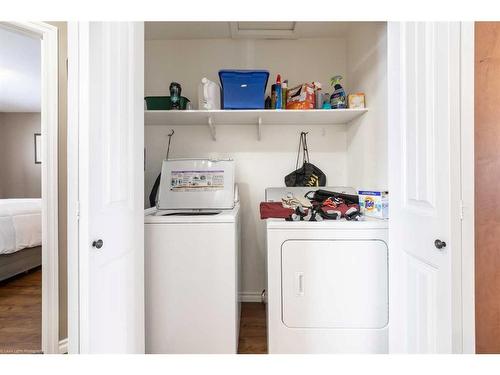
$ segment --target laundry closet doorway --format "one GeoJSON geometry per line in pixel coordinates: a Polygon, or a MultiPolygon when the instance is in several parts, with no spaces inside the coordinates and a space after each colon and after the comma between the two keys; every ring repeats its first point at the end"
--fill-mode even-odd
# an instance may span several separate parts
{"type": "MultiPolygon", "coordinates": [[[[391,177],[397,182],[411,166],[393,164],[394,170],[387,170],[387,151],[394,161],[400,158],[397,113],[386,97],[392,86],[386,87],[379,79],[387,74],[387,64],[376,65],[381,76],[369,74],[370,86],[357,80],[371,57],[378,61],[395,59],[394,34],[385,32],[386,24],[379,25],[382,38],[376,43],[368,43],[362,36],[371,35],[369,26],[362,24],[366,34],[355,34],[352,65],[347,63],[346,56],[336,57],[335,68],[349,76],[349,67],[360,74],[352,74],[352,90],[373,89],[367,112],[342,123],[337,119],[323,125],[313,124],[310,115],[274,125],[255,119],[240,119],[237,113],[214,113],[211,120],[195,111],[150,113],[144,111],[142,78],[146,75],[145,87],[149,95],[165,95],[171,74],[182,74],[175,66],[192,66],[198,69],[205,60],[193,57],[188,65],[180,53],[171,55],[157,51],[185,51],[195,57],[214,50],[197,41],[170,41],[152,40],[146,43],[146,58],[156,56],[148,70],[144,71],[143,50],[144,46],[143,23],[75,23],[70,29],[72,57],[70,61],[70,77],[77,78],[72,82],[70,118],[74,121],[70,138],[74,148],[70,163],[70,209],[79,213],[79,222],[73,218],[73,233],[69,243],[73,245],[72,276],[70,296],[70,344],[74,338],[72,352],[143,352],[143,301],[144,271],[143,206],[158,169],[148,169],[164,157],[166,137],[174,120],[182,123],[175,135],[176,139],[189,136],[192,148],[176,149],[176,142],[172,147],[175,153],[194,151],[215,152],[206,145],[224,146],[216,151],[231,152],[235,138],[244,145],[241,159],[251,180],[260,183],[257,187],[261,191],[270,184],[281,184],[283,175],[294,165],[287,166],[288,145],[276,142],[274,150],[258,139],[278,139],[303,129],[305,122],[317,135],[318,159],[329,151],[328,174],[341,182],[359,187],[369,183],[391,186],[391,177]],[[279,170],[264,182],[255,165],[255,151],[265,151],[272,155],[262,155],[260,163],[279,165],[279,170]],[[115,301],[114,308],[130,312],[123,321],[110,311],[107,296],[115,301]],[[148,76],[154,63],[166,77],[148,76]],[[146,190],[141,182],[144,175],[144,145],[146,145],[146,190]],[[113,107],[114,92],[124,106],[113,107]],[[125,336],[119,325],[130,327],[132,333],[125,336]],[[117,42],[123,46],[116,54],[110,53],[117,42]],[[101,170],[99,155],[108,155],[101,170]],[[148,150],[148,142],[155,146],[153,153],[148,150]],[[160,69],[166,64],[174,64],[168,69],[160,69]],[[388,117],[392,126],[385,128],[388,117]],[[120,215],[120,220],[114,220],[114,214],[120,215]],[[104,59],[98,59],[106,49],[104,59]],[[117,112],[121,122],[115,122],[117,112]],[[113,280],[125,281],[116,285],[113,280]],[[361,127],[364,120],[369,126],[361,127]],[[124,112],[125,105],[131,110],[124,112]],[[146,133],[143,141],[145,121],[146,133]]],[[[389,328],[394,336],[406,334],[403,324],[408,323],[421,341],[416,347],[395,344],[394,351],[463,352],[462,346],[455,346],[449,330],[431,324],[442,324],[440,306],[431,304],[430,319],[420,316],[425,325],[418,325],[407,311],[396,310],[390,315],[389,328]],[[447,345],[433,345],[441,340],[447,345]],[[391,319],[401,323],[393,326],[391,319]]],[[[454,229],[432,234],[424,227],[421,236],[436,236],[431,243],[426,242],[422,252],[438,251],[434,239],[446,243],[445,253],[453,248],[453,259],[448,258],[446,266],[453,278],[442,285],[448,306],[445,314],[460,310],[472,301],[458,301],[451,296],[456,292],[452,286],[462,285],[462,275],[452,273],[449,269],[460,269],[462,259],[456,243],[462,235],[454,229]]],[[[262,223],[255,219],[259,195],[247,204],[247,217],[243,216],[243,227],[250,241],[256,238],[263,240],[262,223]]],[[[440,138],[423,148],[428,153],[416,154],[423,169],[414,172],[429,175],[433,165],[422,163],[423,157],[430,161],[441,141],[456,147],[461,141],[459,132],[448,138],[440,138]]],[[[247,284],[253,287],[245,297],[253,299],[265,283],[264,269],[257,254],[250,262],[250,271],[260,269],[257,282],[249,278],[247,284]]],[[[442,193],[450,197],[449,205],[454,225],[460,216],[459,203],[452,186],[447,184],[442,193]]],[[[247,55],[241,64],[260,64],[252,53],[259,41],[243,41],[247,55]]],[[[460,26],[444,24],[417,25],[409,24],[408,29],[453,30],[460,26]]],[[[424,282],[431,302],[439,295],[433,284],[438,279],[430,275],[424,282]]],[[[410,275],[406,273],[390,279],[389,288],[395,290],[410,275]]],[[[428,42],[447,43],[442,35],[424,32],[428,42]]],[[[248,197],[255,186],[249,183],[240,185],[240,195],[248,197]]],[[[228,53],[226,42],[214,41],[214,45],[235,58],[241,55],[236,52],[228,53]]],[[[405,289],[407,298],[418,301],[418,289],[405,289]]],[[[414,229],[410,221],[401,221],[393,228],[414,229]]],[[[460,153],[451,154],[445,149],[442,155],[453,160],[460,159],[460,153]]],[[[295,41],[281,40],[276,46],[284,49],[295,41]]],[[[389,259],[393,251],[402,251],[396,241],[389,249],[389,259]]],[[[403,34],[389,22],[389,28],[400,38],[403,34]]],[[[262,42],[265,51],[272,51],[273,43],[262,42]]],[[[194,97],[194,83],[184,92],[194,97]]],[[[345,46],[346,41],[335,40],[339,47],[345,46]]],[[[444,161],[434,168],[447,169],[444,161]]],[[[302,76],[297,76],[297,81],[310,80],[302,76]]],[[[407,95],[411,90],[406,87],[401,94],[407,95]]],[[[440,170],[446,176],[454,171],[440,170]]],[[[303,47],[308,48],[314,42],[306,42],[303,47]]],[[[329,57],[331,52],[318,48],[329,57]]],[[[328,69],[322,73],[328,81],[328,69]]],[[[457,72],[444,71],[452,77],[457,72]]],[[[222,55],[215,53],[214,62],[222,55]]],[[[323,46],[320,39],[315,46],[323,46]]],[[[294,69],[299,75],[305,72],[294,69]]],[[[462,123],[467,129],[470,124],[462,123]]]]}

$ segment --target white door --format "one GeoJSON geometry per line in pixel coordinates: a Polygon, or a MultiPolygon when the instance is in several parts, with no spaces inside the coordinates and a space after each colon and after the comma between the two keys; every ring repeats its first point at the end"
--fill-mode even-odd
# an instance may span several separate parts
{"type": "Polygon", "coordinates": [[[78,107],[78,179],[78,198],[80,203],[78,276],[79,296],[76,302],[71,298],[74,288],[70,292],[70,313],[78,312],[77,328],[70,327],[70,351],[84,353],[144,353],[144,251],[143,198],[143,156],[144,126],[143,122],[144,32],[143,23],[115,22],[93,22],[70,24],[70,43],[78,39],[78,47],[70,44],[70,110],[73,104],[78,107]]]}
{"type": "Polygon", "coordinates": [[[455,227],[460,221],[459,207],[460,171],[460,95],[460,23],[420,23],[389,23],[388,34],[389,68],[389,159],[390,223],[389,227],[390,301],[389,352],[430,353],[452,353],[454,314],[453,285],[452,281],[454,256],[460,249],[460,236],[455,227]]]}

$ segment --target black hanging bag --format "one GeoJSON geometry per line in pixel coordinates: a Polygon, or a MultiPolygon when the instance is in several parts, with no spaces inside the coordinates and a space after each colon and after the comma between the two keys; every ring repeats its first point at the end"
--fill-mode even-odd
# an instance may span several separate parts
{"type": "Polygon", "coordinates": [[[313,164],[309,162],[309,157],[307,143],[307,132],[301,132],[300,136],[299,147],[296,164],[296,169],[285,177],[285,185],[288,187],[309,187],[326,186],[326,175],[317,167],[313,164]],[[299,162],[301,153],[302,151],[302,158],[303,164],[299,169],[299,162]]]}

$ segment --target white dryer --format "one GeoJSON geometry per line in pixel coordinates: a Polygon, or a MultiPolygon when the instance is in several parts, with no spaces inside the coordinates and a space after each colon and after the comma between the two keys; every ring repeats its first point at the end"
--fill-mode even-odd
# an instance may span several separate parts
{"type": "MultiPolygon", "coordinates": [[[[267,219],[268,312],[268,353],[388,353],[388,273],[387,220],[369,219],[360,222],[351,221],[291,222],[280,219],[267,219]]],[[[293,189],[285,188],[283,194],[293,189]]]]}

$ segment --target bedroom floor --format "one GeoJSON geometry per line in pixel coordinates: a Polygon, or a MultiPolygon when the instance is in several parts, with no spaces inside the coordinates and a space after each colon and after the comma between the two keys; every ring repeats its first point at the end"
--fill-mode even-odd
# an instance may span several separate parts
{"type": "Polygon", "coordinates": [[[24,274],[0,283],[0,353],[41,353],[41,279],[42,273],[41,268],[39,268],[24,274]]]}

